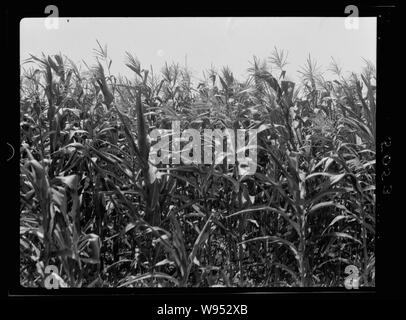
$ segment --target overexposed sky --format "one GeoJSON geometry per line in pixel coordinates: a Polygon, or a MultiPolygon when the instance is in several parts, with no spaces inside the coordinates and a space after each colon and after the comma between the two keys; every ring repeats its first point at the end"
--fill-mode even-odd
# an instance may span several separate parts
{"type": "Polygon", "coordinates": [[[129,51],[139,59],[143,68],[153,67],[155,72],[161,69],[165,62],[178,62],[184,66],[187,55],[187,64],[195,77],[201,78],[202,72],[213,65],[219,69],[224,66],[228,65],[237,77],[242,77],[250,66],[254,54],[261,59],[268,58],[275,46],[289,52],[287,71],[287,75],[294,80],[298,76],[297,71],[305,62],[309,54],[324,68],[328,67],[333,56],[345,71],[360,72],[363,65],[362,57],[376,63],[376,18],[360,18],[358,30],[346,29],[343,18],[243,18],[236,18],[60,18],[58,29],[46,29],[43,18],[25,18],[20,23],[20,61],[28,58],[30,53],[35,55],[63,53],[75,62],[79,63],[83,60],[90,65],[95,62],[93,49],[97,47],[96,38],[102,45],[107,44],[109,57],[113,60],[111,73],[118,74],[131,75],[131,71],[124,64],[125,51],[129,51]]]}

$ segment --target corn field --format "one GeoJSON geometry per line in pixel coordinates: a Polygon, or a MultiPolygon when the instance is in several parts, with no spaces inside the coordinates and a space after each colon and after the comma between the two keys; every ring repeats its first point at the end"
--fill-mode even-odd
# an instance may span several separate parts
{"type": "Polygon", "coordinates": [[[244,81],[238,81],[228,67],[206,70],[200,83],[193,81],[189,69],[177,64],[165,64],[160,72],[144,68],[135,56],[127,52],[125,64],[133,75],[127,78],[111,74],[111,62],[106,47],[98,44],[93,65],[78,65],[62,54],[31,56],[21,66],[20,101],[20,280],[23,287],[44,287],[47,266],[56,265],[61,287],[104,287],[119,288],[158,287],[344,287],[346,266],[358,267],[361,287],[375,287],[375,187],[376,77],[374,65],[366,60],[363,73],[346,76],[333,60],[330,69],[331,77],[327,78],[310,56],[299,72],[300,82],[289,81],[286,74],[286,52],[275,48],[270,57],[264,60],[254,57],[244,81]],[[226,164],[152,164],[149,160],[151,145],[150,131],[157,128],[168,129],[173,121],[179,121],[181,129],[257,129],[257,169],[254,175],[238,175],[238,167],[226,164]]]}

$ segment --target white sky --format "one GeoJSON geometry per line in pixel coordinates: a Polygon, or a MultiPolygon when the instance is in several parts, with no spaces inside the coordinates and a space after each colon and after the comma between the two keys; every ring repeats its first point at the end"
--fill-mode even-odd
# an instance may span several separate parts
{"type": "Polygon", "coordinates": [[[161,69],[165,62],[178,62],[183,65],[187,54],[187,64],[195,76],[200,78],[203,70],[208,69],[212,64],[219,69],[227,64],[238,78],[243,76],[250,64],[254,55],[260,58],[268,58],[274,47],[289,51],[287,74],[292,79],[298,78],[297,70],[304,64],[309,53],[323,67],[328,67],[333,56],[345,71],[359,72],[363,66],[363,58],[376,62],[376,18],[360,18],[358,30],[344,28],[344,18],[60,18],[58,30],[45,28],[44,18],[25,18],[20,23],[20,60],[27,59],[30,52],[35,55],[63,53],[75,62],[85,61],[90,65],[95,62],[93,49],[97,47],[96,38],[102,45],[107,44],[109,57],[113,60],[111,73],[131,75],[131,71],[124,64],[125,51],[129,51],[139,59],[143,68],[153,67],[155,72],[161,69]]]}

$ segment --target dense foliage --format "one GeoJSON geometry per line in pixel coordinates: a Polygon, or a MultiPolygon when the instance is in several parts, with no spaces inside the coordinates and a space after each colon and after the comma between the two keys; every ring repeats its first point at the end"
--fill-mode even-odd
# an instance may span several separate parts
{"type": "Polygon", "coordinates": [[[375,69],[368,61],[362,74],[345,77],[336,63],[332,63],[332,81],[326,80],[310,57],[300,72],[302,83],[294,83],[285,79],[286,54],[275,49],[268,63],[254,58],[247,81],[238,81],[229,69],[209,70],[201,82],[195,84],[188,69],[174,64],[165,66],[159,75],[143,68],[134,56],[127,54],[126,64],[134,73],[132,80],[110,74],[111,61],[106,48],[99,45],[96,54],[96,64],[83,72],[70,60],[60,54],[40,57],[31,56],[23,66],[21,77],[20,236],[21,284],[28,287],[44,287],[45,267],[52,264],[58,267],[61,285],[71,287],[271,286],[343,286],[346,265],[354,265],[360,270],[361,286],[375,286],[375,69]],[[148,161],[151,144],[148,133],[155,128],[170,128],[171,120],[181,122],[181,128],[234,128],[258,128],[258,167],[255,175],[237,175],[238,166],[224,165],[152,165],[148,161]]]}

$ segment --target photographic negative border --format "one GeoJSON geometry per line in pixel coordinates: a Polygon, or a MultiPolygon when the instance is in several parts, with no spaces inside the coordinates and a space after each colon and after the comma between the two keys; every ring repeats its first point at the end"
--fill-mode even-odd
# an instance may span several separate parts
{"type": "MultiPolygon", "coordinates": [[[[397,71],[393,55],[396,51],[395,44],[395,15],[396,7],[392,5],[357,5],[361,17],[377,17],[377,121],[376,204],[377,275],[375,288],[364,288],[349,291],[344,288],[158,288],[123,289],[104,288],[90,289],[86,288],[62,290],[48,290],[41,288],[24,288],[20,286],[19,271],[19,239],[18,235],[19,217],[16,213],[19,203],[19,127],[19,64],[19,22],[24,17],[46,17],[44,10],[46,6],[32,3],[23,7],[8,9],[5,14],[6,35],[7,87],[5,94],[8,100],[3,112],[7,112],[3,136],[5,152],[3,169],[6,174],[5,180],[5,200],[2,211],[7,220],[6,224],[7,238],[6,246],[7,254],[3,263],[7,266],[8,297],[57,297],[63,299],[71,297],[89,297],[112,298],[134,297],[146,299],[159,296],[165,297],[202,295],[211,298],[218,296],[243,295],[247,300],[256,299],[260,296],[268,298],[286,298],[290,297],[319,298],[323,296],[332,299],[354,297],[362,298],[369,297],[379,298],[388,297],[396,297],[402,292],[402,282],[401,265],[396,266],[395,257],[389,253],[398,251],[400,246],[398,236],[402,235],[402,223],[398,221],[401,210],[388,210],[394,201],[395,188],[393,184],[394,143],[393,138],[395,107],[402,108],[394,100],[399,82],[395,81],[393,75],[397,71]],[[10,158],[8,143],[15,148],[14,156],[10,158]]],[[[207,8],[198,13],[191,7],[183,7],[183,16],[247,16],[258,17],[262,16],[277,17],[346,17],[344,10],[347,4],[301,5],[293,7],[288,4],[271,4],[265,9],[259,5],[257,10],[225,5],[213,12],[207,8]]],[[[134,17],[148,17],[179,16],[179,6],[176,11],[167,9],[170,3],[159,7],[141,8],[135,3],[133,8],[118,6],[88,6],[63,3],[57,5],[61,17],[105,17],[134,15],[134,17]]]]}

